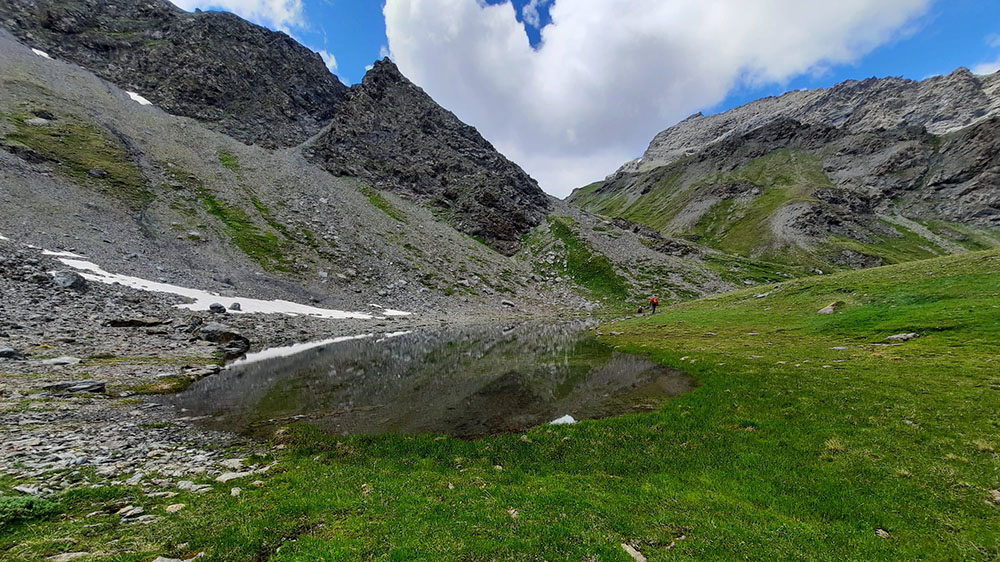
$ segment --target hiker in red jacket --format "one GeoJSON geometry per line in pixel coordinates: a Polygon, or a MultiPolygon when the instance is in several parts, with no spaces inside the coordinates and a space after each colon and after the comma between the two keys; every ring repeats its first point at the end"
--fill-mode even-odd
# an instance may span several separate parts
{"type": "Polygon", "coordinates": [[[651,314],[655,314],[656,308],[658,306],[659,302],[658,297],[655,296],[651,296],[648,303],[651,309],[651,314]]]}

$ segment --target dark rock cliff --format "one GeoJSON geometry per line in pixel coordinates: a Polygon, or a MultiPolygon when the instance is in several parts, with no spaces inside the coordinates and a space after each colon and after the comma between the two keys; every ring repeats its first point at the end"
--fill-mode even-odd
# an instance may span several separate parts
{"type": "Polygon", "coordinates": [[[188,13],[163,0],[75,0],[71,2],[50,0],[0,0],[0,22],[26,44],[84,67],[127,90],[135,91],[169,113],[195,118],[213,128],[249,144],[259,144],[270,148],[296,146],[318,132],[331,117],[334,107],[348,89],[328,70],[320,56],[294,41],[290,36],[252,24],[232,14],[220,12],[188,13]]]}
{"type": "Polygon", "coordinates": [[[305,151],[308,158],[336,175],[364,178],[378,188],[390,190],[417,201],[429,204],[439,216],[466,234],[482,238],[487,244],[504,253],[512,253],[520,247],[520,237],[542,220],[550,208],[550,201],[532,178],[502,155],[472,127],[461,122],[455,115],[439,106],[421,89],[405,78],[391,61],[386,59],[378,62],[335,108],[330,125],[305,151]]]}

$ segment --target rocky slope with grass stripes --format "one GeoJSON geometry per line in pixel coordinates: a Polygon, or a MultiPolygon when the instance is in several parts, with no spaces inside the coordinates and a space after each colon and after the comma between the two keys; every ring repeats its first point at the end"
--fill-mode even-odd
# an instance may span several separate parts
{"type": "Polygon", "coordinates": [[[1000,95],[998,75],[980,78],[963,70],[917,84],[895,79],[847,83],[819,92],[799,92],[756,102],[719,115],[686,120],[658,136],[640,163],[627,165],[605,180],[576,190],[568,200],[588,211],[635,221],[670,236],[678,236],[727,252],[817,268],[866,267],[1000,245],[1000,95]]]}

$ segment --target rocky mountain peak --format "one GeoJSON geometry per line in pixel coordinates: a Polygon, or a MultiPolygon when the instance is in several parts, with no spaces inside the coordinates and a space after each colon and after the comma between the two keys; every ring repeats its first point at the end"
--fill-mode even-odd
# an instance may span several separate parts
{"type": "Polygon", "coordinates": [[[321,57],[282,32],[273,32],[228,13],[211,11],[187,13],[165,0],[74,0],[69,2],[50,0],[0,0],[0,22],[24,43],[84,67],[127,90],[135,91],[170,113],[195,118],[213,128],[249,144],[260,144],[269,148],[295,146],[318,132],[329,118],[333,107],[348,90],[326,67],[321,57]]]}
{"type": "Polygon", "coordinates": [[[308,158],[336,175],[359,177],[379,188],[394,191],[408,198],[430,205],[440,217],[462,232],[481,239],[500,252],[512,253],[519,248],[521,237],[542,220],[550,208],[550,202],[535,180],[503,156],[471,126],[462,122],[405,77],[391,60],[384,59],[375,63],[359,84],[352,87],[344,100],[337,105],[328,128],[304,150],[308,158]]]}
{"type": "Polygon", "coordinates": [[[942,134],[959,130],[1000,113],[1000,73],[989,76],[977,76],[965,68],[960,68],[947,75],[931,77],[919,82],[899,77],[873,78],[846,81],[825,89],[789,92],[781,96],[763,98],[723,113],[707,116],[694,115],[657,134],[641,158],[625,164],[616,174],[624,174],[645,171],[677,161],[723,139],[739,136],[775,120],[792,119],[800,122],[842,127],[852,132],[858,132],[914,126],[924,127],[933,134],[942,134]]]}

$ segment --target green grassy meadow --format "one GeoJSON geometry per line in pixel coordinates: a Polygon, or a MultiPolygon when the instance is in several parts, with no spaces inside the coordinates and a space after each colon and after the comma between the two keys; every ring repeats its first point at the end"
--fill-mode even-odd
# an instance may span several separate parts
{"type": "Polygon", "coordinates": [[[601,327],[604,341],[698,376],[698,388],[665,404],[659,411],[466,441],[432,435],[332,438],[302,425],[276,438],[273,456],[256,462],[278,462],[257,487],[243,480],[217,485],[208,493],[149,499],[137,488],[121,486],[73,491],[40,506],[0,506],[0,560],[41,560],[61,552],[84,551],[106,555],[81,560],[148,561],[160,555],[184,558],[204,551],[204,561],[461,560],[630,561],[621,543],[629,544],[650,560],[1000,560],[1000,506],[991,502],[1000,482],[1000,253],[992,250],[873,269],[787,281],[664,308],[657,314],[601,327]],[[113,512],[130,503],[162,517],[148,526],[123,524],[113,512]],[[921,337],[893,345],[886,337],[911,331],[921,337]],[[187,506],[168,516],[163,507],[176,502],[187,506]],[[838,303],[834,315],[815,313],[831,303],[838,303]],[[229,495],[232,486],[244,488],[239,497],[229,495]]]}

